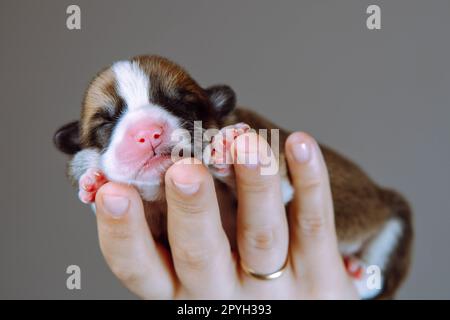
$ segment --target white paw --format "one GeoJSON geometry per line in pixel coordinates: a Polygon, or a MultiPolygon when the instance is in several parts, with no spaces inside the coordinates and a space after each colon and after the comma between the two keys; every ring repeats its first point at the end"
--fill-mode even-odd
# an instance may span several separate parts
{"type": "Polygon", "coordinates": [[[244,123],[237,123],[237,124],[229,126],[222,128],[218,134],[214,136],[211,142],[211,166],[213,173],[217,176],[221,176],[223,177],[231,175],[232,169],[233,159],[231,153],[231,147],[234,140],[239,136],[246,133],[250,130],[250,126],[244,123]]]}
{"type": "Polygon", "coordinates": [[[79,182],[79,191],[78,195],[80,200],[84,203],[88,204],[94,202],[96,194],[100,187],[107,182],[107,180],[103,173],[98,169],[90,168],[80,177],[79,182]]]}

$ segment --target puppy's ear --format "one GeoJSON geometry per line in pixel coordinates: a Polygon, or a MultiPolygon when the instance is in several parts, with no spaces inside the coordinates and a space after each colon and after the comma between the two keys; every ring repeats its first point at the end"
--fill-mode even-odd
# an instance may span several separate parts
{"type": "Polygon", "coordinates": [[[234,91],[230,87],[226,85],[217,85],[207,88],[206,91],[210,100],[215,109],[218,116],[221,117],[228,115],[236,106],[236,95],[234,91]]]}
{"type": "Polygon", "coordinates": [[[81,150],[79,131],[79,121],[74,121],[65,125],[58,129],[54,135],[53,140],[55,146],[62,152],[67,154],[72,155],[81,150]]]}

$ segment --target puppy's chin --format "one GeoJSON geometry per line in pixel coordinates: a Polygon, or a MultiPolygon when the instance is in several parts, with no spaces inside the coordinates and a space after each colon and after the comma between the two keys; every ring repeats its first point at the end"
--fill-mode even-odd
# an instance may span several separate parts
{"type": "Polygon", "coordinates": [[[143,200],[152,202],[155,201],[161,201],[165,199],[164,184],[164,177],[167,170],[173,163],[169,157],[161,157],[157,162],[142,167],[138,169],[131,169],[124,171],[124,167],[120,168],[123,170],[104,170],[108,180],[134,186],[138,190],[143,200]]]}
{"type": "Polygon", "coordinates": [[[164,182],[163,184],[162,180],[159,184],[150,185],[146,184],[139,184],[139,182],[135,183],[135,185],[139,192],[143,200],[151,202],[159,201],[163,201],[165,198],[164,182]]]}
{"type": "Polygon", "coordinates": [[[161,172],[156,172],[152,173],[146,172],[146,174],[141,174],[135,179],[128,179],[116,177],[109,177],[109,180],[116,182],[133,186],[137,189],[141,196],[143,200],[152,202],[155,201],[160,201],[165,199],[164,186],[164,177],[165,171],[161,172]]]}

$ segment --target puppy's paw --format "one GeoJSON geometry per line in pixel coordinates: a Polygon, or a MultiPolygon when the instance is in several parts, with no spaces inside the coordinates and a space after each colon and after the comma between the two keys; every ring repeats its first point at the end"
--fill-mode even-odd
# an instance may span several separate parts
{"type": "Polygon", "coordinates": [[[362,299],[371,299],[377,296],[381,291],[381,284],[383,283],[382,274],[377,275],[381,278],[376,281],[380,283],[380,288],[373,285],[372,281],[369,281],[369,276],[375,276],[368,273],[368,265],[364,261],[353,256],[347,256],[343,258],[344,260],[344,264],[348,274],[352,279],[353,283],[359,294],[362,299]]]}
{"type": "Polygon", "coordinates": [[[233,159],[231,153],[231,147],[234,140],[239,136],[246,133],[250,130],[250,126],[244,123],[237,123],[237,124],[228,126],[221,129],[219,133],[213,137],[211,144],[211,166],[213,174],[220,177],[225,177],[231,175],[232,169],[233,159]]]}
{"type": "Polygon", "coordinates": [[[346,268],[348,275],[354,279],[361,280],[364,274],[364,265],[362,261],[352,256],[347,256],[343,258],[344,260],[344,264],[346,268]]]}
{"type": "Polygon", "coordinates": [[[78,195],[80,200],[84,203],[88,204],[94,202],[96,194],[100,187],[107,182],[107,180],[103,173],[98,169],[90,168],[80,177],[79,182],[79,193],[78,195]]]}

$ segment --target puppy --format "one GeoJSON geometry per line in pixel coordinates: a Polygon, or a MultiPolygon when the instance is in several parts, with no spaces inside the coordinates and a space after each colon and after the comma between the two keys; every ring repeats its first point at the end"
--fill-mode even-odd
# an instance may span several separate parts
{"type": "MultiPolygon", "coordinates": [[[[227,154],[234,138],[250,130],[268,130],[268,140],[272,140],[273,132],[277,132],[279,141],[279,172],[282,178],[283,201],[288,205],[293,193],[283,151],[284,142],[290,133],[284,130],[272,131],[280,128],[252,111],[236,107],[236,97],[232,89],[224,84],[202,89],[180,66],[164,58],[152,55],[135,57],[130,60],[116,62],[99,73],[91,82],[86,92],[82,106],[81,119],[64,125],[54,134],[54,143],[59,150],[71,156],[68,166],[68,175],[79,187],[79,199],[85,203],[93,203],[98,189],[109,180],[134,185],[142,196],[149,225],[155,238],[166,241],[166,208],[164,192],[164,173],[174,161],[173,156],[188,157],[198,155],[197,149],[206,150],[210,155],[209,169],[216,178],[216,188],[221,207],[223,223],[231,242],[234,243],[236,200],[233,192],[234,184],[232,165],[221,160],[227,154]],[[200,131],[200,137],[207,136],[213,139],[202,139],[196,149],[189,137],[195,137],[200,131]],[[207,135],[206,131],[214,129],[216,133],[207,135]]],[[[412,236],[411,212],[407,203],[399,193],[377,186],[358,166],[329,148],[321,145],[330,178],[339,246],[349,272],[362,298],[391,298],[406,276],[410,263],[412,236]],[[366,269],[374,264],[381,270],[382,288],[368,288],[367,281],[369,276],[366,269]]]]}

